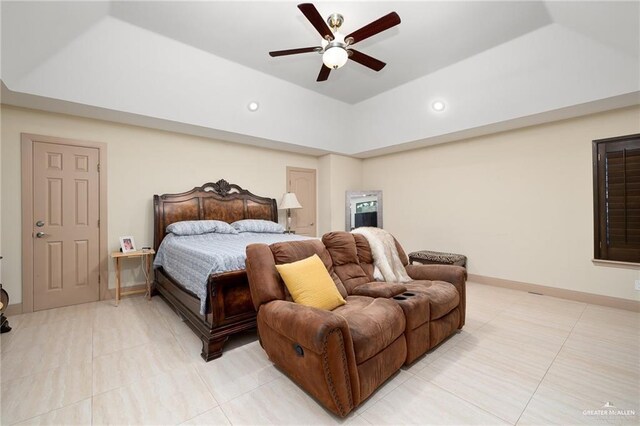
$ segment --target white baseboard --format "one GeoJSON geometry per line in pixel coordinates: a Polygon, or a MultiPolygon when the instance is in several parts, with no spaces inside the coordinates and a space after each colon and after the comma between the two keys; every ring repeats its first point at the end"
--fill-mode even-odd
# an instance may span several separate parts
{"type": "Polygon", "coordinates": [[[23,313],[22,304],[23,303],[17,303],[15,304],[9,304],[6,309],[5,314],[7,316],[18,315],[23,313]]]}
{"type": "Polygon", "coordinates": [[[565,289],[515,281],[472,274],[468,274],[468,280],[476,283],[531,292],[559,298],[561,298],[586,303],[605,306],[637,312],[640,312],[640,301],[632,300],[565,289]]]}
{"type": "MultiPolygon", "coordinates": [[[[5,311],[5,315],[10,316],[22,314],[23,310],[22,303],[18,303],[14,304],[10,304],[5,311]]],[[[145,283],[140,284],[136,284],[124,287],[121,287],[121,291],[144,290],[147,288],[145,283]]],[[[106,300],[115,299],[115,288],[109,288],[100,300],[106,300]]]]}
{"type": "MultiPolygon", "coordinates": [[[[137,284],[129,285],[125,287],[121,287],[121,292],[136,291],[142,290],[146,290],[146,283],[141,283],[137,284]]],[[[101,299],[102,300],[106,300],[115,299],[115,295],[116,291],[115,288],[108,288],[106,294],[105,293],[101,299]]],[[[127,297],[129,296],[124,296],[127,297]]]]}

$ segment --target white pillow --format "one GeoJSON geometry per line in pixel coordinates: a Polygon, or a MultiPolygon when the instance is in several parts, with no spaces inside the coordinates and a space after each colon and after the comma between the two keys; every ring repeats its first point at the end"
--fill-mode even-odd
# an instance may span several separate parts
{"type": "Polygon", "coordinates": [[[193,235],[199,235],[209,233],[236,234],[239,233],[233,227],[224,221],[212,220],[195,220],[191,221],[182,221],[173,223],[167,226],[166,232],[180,236],[193,235]]]}
{"type": "Polygon", "coordinates": [[[231,226],[239,232],[269,233],[275,233],[282,234],[285,230],[283,226],[275,222],[265,220],[249,219],[241,220],[232,223],[231,226]]]}

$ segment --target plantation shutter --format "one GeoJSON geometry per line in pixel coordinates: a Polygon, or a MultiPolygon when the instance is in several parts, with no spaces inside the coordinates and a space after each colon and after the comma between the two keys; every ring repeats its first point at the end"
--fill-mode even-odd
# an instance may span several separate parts
{"type": "Polygon", "coordinates": [[[597,186],[594,190],[597,200],[597,222],[596,258],[602,259],[640,263],[640,135],[631,136],[600,141],[595,141],[597,154],[596,166],[597,186]]]}

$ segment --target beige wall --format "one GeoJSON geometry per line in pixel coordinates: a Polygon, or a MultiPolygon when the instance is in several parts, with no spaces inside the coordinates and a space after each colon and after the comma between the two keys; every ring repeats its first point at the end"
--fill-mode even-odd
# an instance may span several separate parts
{"type": "Polygon", "coordinates": [[[362,190],[362,170],[363,160],[334,154],[328,154],[319,159],[320,176],[319,187],[319,205],[320,218],[319,221],[319,235],[334,230],[345,230],[345,192],[348,190],[362,190]]]}
{"type": "MultiPolygon", "coordinates": [[[[1,223],[2,227],[1,244],[5,249],[1,281],[10,294],[12,304],[22,302],[21,259],[20,133],[28,133],[108,143],[108,245],[110,250],[117,250],[119,246],[118,236],[132,234],[138,246],[153,246],[152,195],[184,191],[207,182],[224,178],[257,194],[279,199],[286,190],[286,166],[318,168],[317,157],[282,152],[150,129],[70,116],[2,106],[1,154],[1,223]]],[[[144,281],[133,261],[123,276],[123,284],[144,281]]],[[[110,264],[110,282],[113,287],[113,270],[110,264]]]]}
{"type": "Polygon", "coordinates": [[[640,108],[636,107],[512,131],[365,160],[363,167],[363,182],[366,187],[384,190],[384,227],[396,235],[407,250],[426,249],[461,253],[469,256],[469,273],[629,299],[640,300],[640,292],[634,290],[634,280],[640,278],[639,270],[594,265],[591,260],[593,256],[592,156],[591,140],[640,132],[640,108]]]}
{"type": "Polygon", "coordinates": [[[324,155],[318,159],[318,216],[317,220],[318,226],[318,236],[322,235],[331,229],[331,209],[329,192],[331,185],[331,155],[324,155]]]}
{"type": "MultiPolygon", "coordinates": [[[[344,196],[346,190],[383,189],[385,228],[397,235],[407,250],[430,249],[463,253],[469,256],[469,273],[636,300],[640,300],[640,293],[633,289],[634,280],[640,278],[639,270],[594,265],[591,261],[593,242],[591,144],[593,139],[640,132],[640,108],[636,107],[365,160],[330,154],[319,158],[270,150],[114,123],[2,106],[0,150],[0,247],[4,248],[1,280],[10,294],[12,304],[21,302],[20,213],[20,132],[103,142],[108,144],[109,250],[119,248],[118,235],[133,235],[139,246],[152,244],[152,195],[157,193],[180,192],[205,182],[223,178],[247,188],[256,194],[280,198],[286,187],[286,166],[318,168],[318,233],[344,229],[344,196]]],[[[133,264],[123,280],[130,283],[143,281],[133,264]]]]}
{"type": "MultiPolygon", "coordinates": [[[[2,236],[4,227],[2,221],[3,192],[2,190],[2,168],[3,170],[2,163],[2,147],[3,143],[2,142],[3,139],[0,134],[0,255],[2,255],[2,236]]],[[[4,261],[0,260],[0,283],[4,283],[3,276],[3,269],[2,266],[4,261]]],[[[0,107],[0,124],[2,123],[3,111],[0,107]]],[[[12,302],[10,299],[10,303],[12,302]]]]}

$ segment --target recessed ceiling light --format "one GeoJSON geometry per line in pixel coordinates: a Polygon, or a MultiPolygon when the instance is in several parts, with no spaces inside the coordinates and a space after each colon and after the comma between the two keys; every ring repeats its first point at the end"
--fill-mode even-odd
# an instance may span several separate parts
{"type": "Polygon", "coordinates": [[[445,110],[446,106],[444,102],[442,101],[435,101],[432,103],[432,107],[434,111],[440,112],[444,110],[445,110]]]}
{"type": "Polygon", "coordinates": [[[247,106],[250,111],[253,112],[257,111],[259,108],[259,103],[254,101],[251,102],[247,105],[249,106],[247,106]]]}

